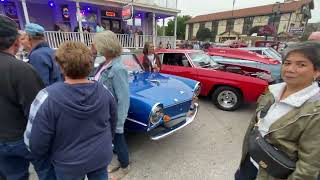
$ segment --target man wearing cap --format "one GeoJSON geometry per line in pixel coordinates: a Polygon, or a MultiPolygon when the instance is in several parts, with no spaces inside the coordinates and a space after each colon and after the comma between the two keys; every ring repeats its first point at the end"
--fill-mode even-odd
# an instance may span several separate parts
{"type": "Polygon", "coordinates": [[[55,179],[54,173],[52,170],[50,162],[46,160],[36,160],[32,158],[24,143],[23,134],[26,128],[30,106],[39,91],[44,88],[43,83],[32,66],[22,61],[16,59],[14,55],[17,53],[21,45],[16,23],[12,20],[5,16],[0,15],[0,88],[0,159],[0,166],[1,174],[7,178],[7,180],[27,180],[29,177],[29,164],[32,162],[38,175],[40,180],[49,179],[55,179]]]}
{"type": "Polygon", "coordinates": [[[38,74],[43,81],[46,87],[56,82],[61,81],[62,81],[62,75],[54,57],[54,50],[50,48],[48,44],[45,40],[44,33],[45,31],[43,27],[37,24],[31,23],[30,23],[25,26],[25,31],[29,38],[28,37],[31,50],[29,54],[29,62],[36,70],[38,74]]]}

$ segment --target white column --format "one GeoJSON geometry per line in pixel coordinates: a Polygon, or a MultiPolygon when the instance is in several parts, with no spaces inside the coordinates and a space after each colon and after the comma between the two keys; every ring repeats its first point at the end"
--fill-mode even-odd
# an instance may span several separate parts
{"type": "Polygon", "coordinates": [[[80,10],[80,5],[78,0],[76,2],[77,13],[77,17],[79,28],[80,35],[80,39],[82,43],[85,43],[84,40],[83,32],[82,27],[82,18],[80,10]]]}
{"type": "Polygon", "coordinates": [[[174,46],[172,47],[176,48],[177,32],[177,16],[175,16],[175,20],[174,31],[174,46]]]}
{"type": "Polygon", "coordinates": [[[155,13],[152,13],[152,18],[153,26],[152,30],[153,42],[154,47],[156,47],[156,26],[155,13]]]}
{"type": "Polygon", "coordinates": [[[22,5],[25,19],[26,23],[26,24],[30,23],[28,12],[26,4],[26,0],[22,0],[22,5]]]}
{"type": "Polygon", "coordinates": [[[165,18],[163,18],[163,36],[165,36],[165,18]]]}
{"type": "Polygon", "coordinates": [[[185,36],[185,40],[188,40],[189,34],[189,24],[186,24],[186,31],[185,36]]]}

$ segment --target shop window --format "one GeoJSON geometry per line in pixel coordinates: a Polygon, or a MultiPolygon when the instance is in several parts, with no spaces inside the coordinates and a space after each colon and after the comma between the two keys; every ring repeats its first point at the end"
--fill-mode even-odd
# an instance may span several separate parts
{"type": "Polygon", "coordinates": [[[233,31],[234,27],[234,24],[235,20],[233,19],[229,19],[228,21],[227,19],[226,31],[228,32],[233,31]]]}

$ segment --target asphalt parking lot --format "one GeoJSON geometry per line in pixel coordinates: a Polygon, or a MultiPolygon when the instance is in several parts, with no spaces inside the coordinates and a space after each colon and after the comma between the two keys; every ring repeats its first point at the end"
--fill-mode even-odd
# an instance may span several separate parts
{"type": "MultiPolygon", "coordinates": [[[[123,180],[216,180],[232,180],[235,171],[239,163],[241,151],[242,140],[249,121],[254,110],[254,105],[244,105],[238,110],[234,112],[226,112],[218,109],[206,98],[200,98],[200,110],[196,120],[192,124],[173,135],[158,141],[149,140],[148,136],[141,134],[129,134],[128,139],[129,148],[131,159],[131,171],[123,180]]],[[[36,179],[34,173],[32,173],[32,179],[36,179]]]]}

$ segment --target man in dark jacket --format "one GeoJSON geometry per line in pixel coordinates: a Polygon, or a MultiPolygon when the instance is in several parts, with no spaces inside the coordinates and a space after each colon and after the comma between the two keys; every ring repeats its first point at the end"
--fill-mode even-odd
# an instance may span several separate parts
{"type": "Polygon", "coordinates": [[[36,95],[44,86],[41,80],[37,75],[33,68],[28,64],[16,59],[14,55],[18,52],[20,45],[19,35],[17,30],[17,26],[15,22],[7,17],[0,15],[0,88],[0,158],[0,169],[2,174],[9,180],[27,180],[29,177],[29,164],[32,162],[37,172],[40,179],[52,179],[45,176],[49,174],[50,164],[45,161],[37,160],[33,159],[27,149],[23,139],[23,134],[26,128],[30,106],[36,95]]]}
{"type": "Polygon", "coordinates": [[[38,74],[43,81],[46,87],[56,82],[62,81],[62,77],[59,66],[57,64],[54,57],[54,50],[50,48],[48,44],[45,40],[44,33],[45,31],[43,27],[37,24],[32,23],[25,25],[25,31],[26,33],[29,37],[29,41],[31,49],[30,53],[29,54],[29,62],[36,70],[38,74]]]}

